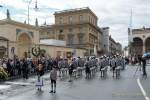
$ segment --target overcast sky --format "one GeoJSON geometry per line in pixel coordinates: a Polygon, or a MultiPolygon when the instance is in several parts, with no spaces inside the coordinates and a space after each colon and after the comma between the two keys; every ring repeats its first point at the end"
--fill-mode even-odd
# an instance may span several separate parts
{"type": "MultiPolygon", "coordinates": [[[[54,22],[54,17],[53,15],[55,11],[59,11],[61,10],[77,8],[84,7],[89,7],[98,17],[99,18],[98,23],[99,27],[110,27],[110,34],[116,41],[121,43],[124,46],[128,44],[128,36],[127,29],[129,26],[130,21],[131,9],[133,10],[133,28],[140,28],[144,26],[149,27],[150,25],[150,0],[37,0],[37,5],[39,9],[40,10],[36,11],[33,9],[35,5],[36,0],[32,0],[31,4],[30,5],[30,23],[34,25],[35,19],[36,18],[38,18],[39,22],[39,24],[43,24],[45,21],[49,24],[53,24],[54,22]]],[[[27,10],[28,4],[30,0],[0,0],[0,4],[3,5],[3,8],[0,8],[0,19],[3,19],[7,17],[5,15],[7,7],[10,11],[11,17],[14,20],[23,22],[26,20],[27,22],[27,10]]]]}

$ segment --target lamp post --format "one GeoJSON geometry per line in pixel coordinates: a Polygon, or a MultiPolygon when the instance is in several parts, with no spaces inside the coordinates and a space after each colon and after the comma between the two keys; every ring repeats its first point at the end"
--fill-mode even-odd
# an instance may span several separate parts
{"type": "MultiPolygon", "coordinates": [[[[30,0],[28,4],[28,23],[29,25],[30,17],[30,5],[32,1],[33,0],[30,0]]],[[[35,8],[34,8],[36,12],[38,9],[37,4],[37,0],[36,0],[35,4],[35,8]]]]}
{"type": "Polygon", "coordinates": [[[29,15],[30,17],[29,12],[30,9],[29,8],[32,1],[33,0],[30,0],[28,4],[28,25],[29,23],[29,19],[30,21],[29,15]]]}

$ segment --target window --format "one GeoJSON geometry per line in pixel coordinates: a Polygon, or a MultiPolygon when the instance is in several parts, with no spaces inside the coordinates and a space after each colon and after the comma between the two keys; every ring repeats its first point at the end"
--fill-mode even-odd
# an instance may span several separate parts
{"type": "Polygon", "coordinates": [[[80,14],[79,21],[83,21],[83,16],[81,15],[80,14]]]}
{"type": "Polygon", "coordinates": [[[55,34],[55,31],[53,29],[52,33],[55,34]]]}
{"type": "Polygon", "coordinates": [[[47,32],[47,35],[51,33],[49,32],[47,32]]]}
{"type": "Polygon", "coordinates": [[[69,16],[69,23],[72,23],[73,19],[72,16],[69,16]]]}
{"type": "Polygon", "coordinates": [[[80,27],[79,30],[80,34],[81,33],[83,32],[83,28],[80,27]]]}
{"type": "Polygon", "coordinates": [[[59,22],[61,25],[63,23],[63,19],[64,18],[60,17],[59,22]]]}
{"type": "Polygon", "coordinates": [[[63,33],[63,29],[61,29],[60,28],[59,33],[63,33]]]}
{"type": "Polygon", "coordinates": [[[74,40],[74,35],[72,34],[68,34],[68,44],[71,45],[73,44],[74,40]]]}
{"type": "Polygon", "coordinates": [[[78,34],[79,44],[83,44],[84,34],[85,33],[80,33],[78,34]]]}
{"type": "Polygon", "coordinates": [[[64,40],[64,35],[59,35],[58,39],[60,40],[64,40]]]}
{"type": "Polygon", "coordinates": [[[74,31],[73,30],[72,28],[69,28],[69,31],[70,33],[74,31]]]}
{"type": "Polygon", "coordinates": [[[91,31],[91,28],[89,28],[89,31],[91,31]]]}

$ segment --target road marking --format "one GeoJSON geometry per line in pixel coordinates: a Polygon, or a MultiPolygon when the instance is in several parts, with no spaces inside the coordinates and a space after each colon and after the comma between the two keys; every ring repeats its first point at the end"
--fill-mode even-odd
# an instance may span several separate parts
{"type": "Polygon", "coordinates": [[[150,100],[145,91],[141,84],[140,79],[138,77],[137,82],[138,84],[144,97],[145,99],[146,100],[150,100]]]}

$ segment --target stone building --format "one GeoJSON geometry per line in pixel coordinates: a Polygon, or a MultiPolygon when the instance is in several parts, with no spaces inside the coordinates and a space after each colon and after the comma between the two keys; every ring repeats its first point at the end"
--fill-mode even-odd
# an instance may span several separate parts
{"type": "Polygon", "coordinates": [[[19,57],[23,57],[31,55],[30,54],[30,52],[29,52],[31,48],[37,44],[39,44],[39,31],[37,27],[30,25],[25,24],[11,20],[12,19],[3,19],[5,20],[0,20],[0,57],[6,56],[11,57],[12,57],[17,54],[19,57]]]}
{"type": "Polygon", "coordinates": [[[129,41],[130,51],[129,49],[129,54],[133,56],[143,55],[143,53],[148,52],[150,52],[150,28],[145,28],[145,27],[137,29],[132,29],[132,35],[129,29],[128,32],[129,37],[132,37],[132,41],[129,41]]]}
{"type": "Polygon", "coordinates": [[[110,35],[109,37],[109,54],[112,55],[116,55],[117,54],[122,55],[122,45],[118,42],[116,42],[110,35]]]}
{"type": "Polygon", "coordinates": [[[104,54],[109,55],[109,27],[102,27],[101,30],[103,34],[102,38],[102,42],[103,52],[104,54]]]}
{"type": "Polygon", "coordinates": [[[40,34],[40,38],[45,39],[43,38],[47,38],[54,39],[63,40],[67,42],[67,46],[69,46],[73,48],[82,48],[86,49],[86,51],[85,55],[93,55],[94,53],[94,47],[96,47],[96,50],[98,54],[100,54],[102,50],[102,41],[100,37],[102,37],[102,33],[100,29],[97,24],[98,20],[98,18],[87,6],[86,8],[72,9],[68,10],[60,11],[54,13],[55,19],[55,24],[51,25],[47,25],[41,26],[40,34]]]}
{"type": "Polygon", "coordinates": [[[34,57],[33,50],[34,50],[35,54],[37,52],[42,52],[38,50],[44,50],[49,56],[54,57],[61,56],[66,58],[69,57],[69,58],[72,57],[72,54],[75,49],[76,51],[76,56],[83,56],[85,52],[85,50],[83,49],[76,49],[65,46],[60,46],[45,44],[40,44],[39,31],[38,22],[36,18],[36,24],[35,26],[19,22],[12,20],[11,21],[10,15],[8,9],[7,12],[7,19],[0,20],[0,58],[5,57],[14,58],[16,54],[19,58],[30,57],[34,57]],[[39,48],[41,49],[32,49],[35,48],[39,48]],[[68,56],[69,55],[71,56],[68,56]]]}
{"type": "Polygon", "coordinates": [[[118,54],[122,54],[123,53],[122,46],[118,41],[116,44],[116,53],[118,54]]]}

